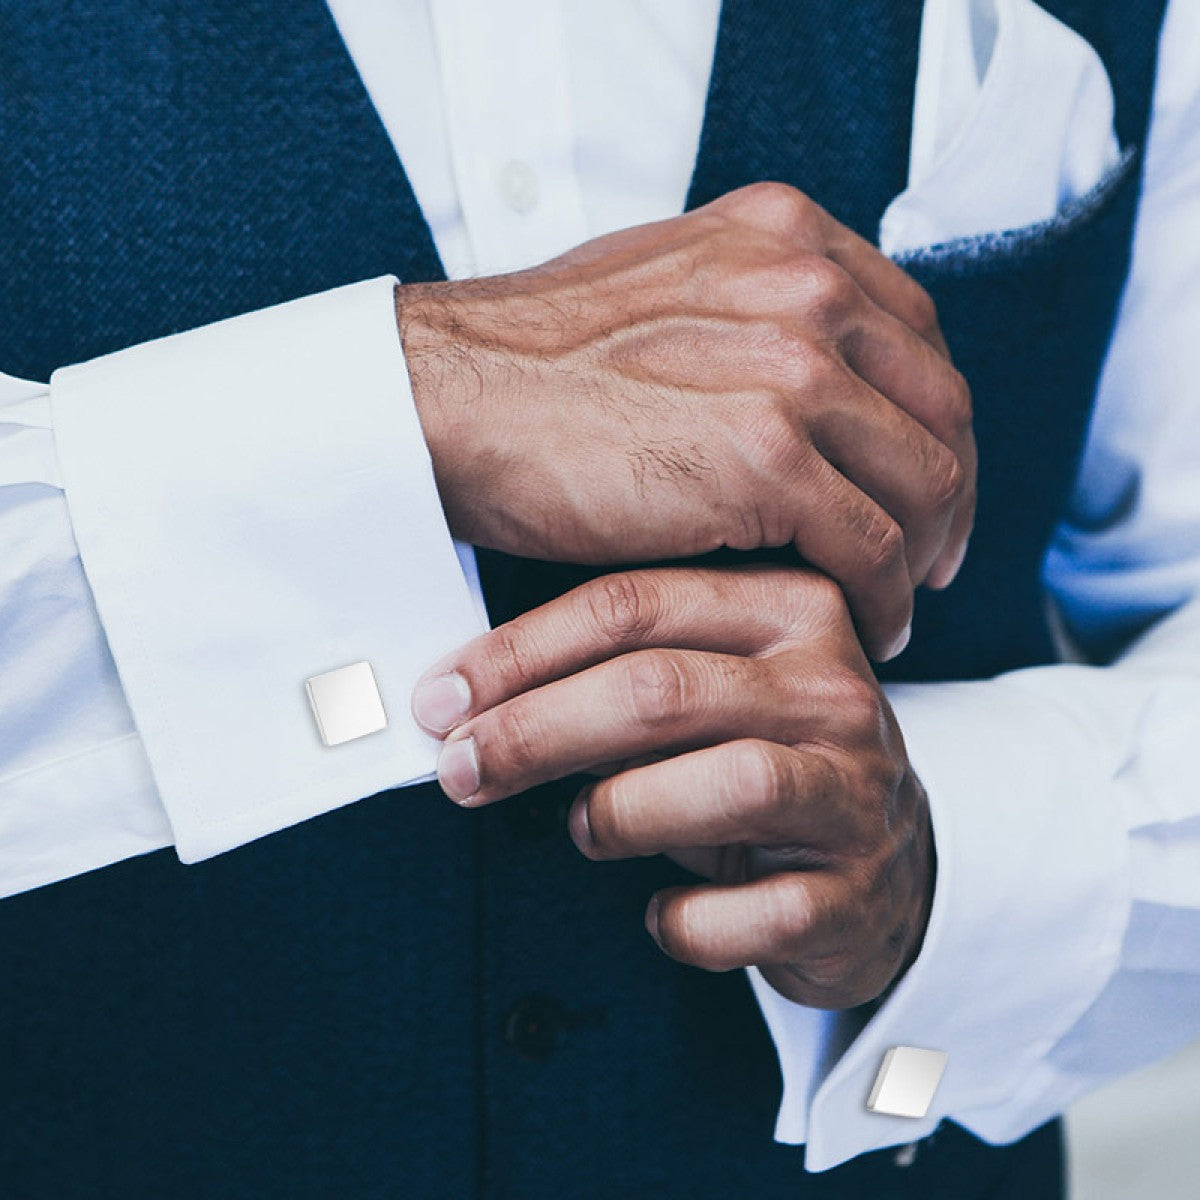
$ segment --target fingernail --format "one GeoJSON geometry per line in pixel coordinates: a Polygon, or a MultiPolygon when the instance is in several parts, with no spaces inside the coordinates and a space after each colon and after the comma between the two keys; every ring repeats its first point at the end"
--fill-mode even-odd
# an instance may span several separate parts
{"type": "Polygon", "coordinates": [[[439,783],[450,798],[460,804],[470,801],[480,787],[480,775],[475,740],[469,736],[444,744],[439,755],[437,769],[439,783]]]}
{"type": "Polygon", "coordinates": [[[910,622],[902,632],[886,653],[883,661],[887,661],[899,655],[907,646],[911,640],[912,628],[912,623],[910,622]]]}
{"type": "Polygon", "coordinates": [[[417,685],[413,693],[412,710],[416,721],[428,731],[440,734],[448,731],[465,718],[469,711],[471,700],[469,684],[463,676],[455,671],[422,680],[417,685]]]}
{"type": "Polygon", "coordinates": [[[931,581],[930,586],[939,589],[947,587],[954,581],[964,562],[968,547],[968,542],[964,541],[952,560],[948,561],[944,567],[936,573],[936,577],[931,581]]]}
{"type": "Polygon", "coordinates": [[[595,855],[595,845],[590,826],[587,798],[592,789],[588,788],[581,793],[574,803],[568,817],[568,828],[574,842],[581,853],[590,858],[595,855]]]}
{"type": "Polygon", "coordinates": [[[660,910],[660,901],[658,895],[653,895],[650,900],[647,907],[645,918],[646,929],[659,947],[662,948],[659,926],[660,910]]]}
{"type": "Polygon", "coordinates": [[[956,577],[964,562],[970,545],[969,540],[964,540],[952,563],[947,577],[952,581],[956,577]]]}

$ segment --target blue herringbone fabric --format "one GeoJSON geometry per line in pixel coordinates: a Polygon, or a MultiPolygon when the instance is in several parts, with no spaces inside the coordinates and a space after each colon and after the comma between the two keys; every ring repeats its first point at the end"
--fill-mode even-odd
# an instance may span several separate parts
{"type": "MultiPolygon", "coordinates": [[[[650,890],[684,877],[665,861],[594,865],[576,855],[562,827],[569,781],[478,814],[458,811],[430,787],[382,794],[189,869],[163,851],[0,904],[0,1196],[13,1200],[487,1196],[520,1200],[569,1197],[1048,1198],[1060,1195],[1058,1127],[1049,1126],[1012,1148],[990,1148],[947,1123],[904,1170],[880,1152],[816,1178],[803,1174],[801,1151],[771,1142],[779,1082],[772,1048],[742,976],[707,976],[662,959],[641,930],[650,890]]],[[[320,0],[0,0],[0,368],[37,379],[66,362],[389,270],[408,280],[441,278],[439,259],[403,173],[320,0]]],[[[1060,0],[1048,6],[1096,44],[1113,78],[1128,169],[1056,224],[936,249],[909,264],[938,299],[948,339],[975,392],[981,459],[979,527],[961,580],[944,595],[922,597],[912,647],[887,673],[898,679],[977,677],[1051,657],[1038,591],[1039,561],[1072,479],[1127,263],[1162,5],[1060,0]]],[[[904,181],[920,8],[913,0],[727,0],[689,205],[766,177],[795,183],[867,237],[904,181]]],[[[562,590],[584,572],[485,555],[489,604],[498,618],[562,590]]]]}

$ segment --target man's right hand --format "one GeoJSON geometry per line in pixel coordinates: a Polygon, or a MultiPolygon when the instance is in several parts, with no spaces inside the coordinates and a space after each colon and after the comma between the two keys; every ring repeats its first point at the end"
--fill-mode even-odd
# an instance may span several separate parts
{"type": "Polygon", "coordinates": [[[528,557],[584,563],[619,563],[693,556],[724,546],[745,550],[794,544],[804,559],[841,583],[868,655],[889,658],[907,641],[914,586],[949,584],[962,560],[974,515],[976,457],[968,387],[950,362],[930,298],[909,275],[795,189],[771,183],[743,188],[682,216],[595,239],[542,266],[502,277],[397,288],[397,314],[415,398],[451,531],[462,540],[528,557]]]}

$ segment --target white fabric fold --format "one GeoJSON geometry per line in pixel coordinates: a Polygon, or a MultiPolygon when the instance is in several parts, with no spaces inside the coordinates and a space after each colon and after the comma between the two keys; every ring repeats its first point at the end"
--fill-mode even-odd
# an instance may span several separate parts
{"type": "Polygon", "coordinates": [[[482,628],[444,521],[409,387],[391,300],[395,280],[384,278],[257,312],[56,372],[50,386],[58,450],[76,541],[181,857],[193,862],[367,795],[430,775],[437,744],[418,729],[409,712],[410,689],[423,668],[482,628]],[[322,745],[304,695],[305,678],[361,660],[371,661],[389,719],[387,730],[333,748],[322,745]],[[414,563],[422,564],[419,587],[410,579],[414,563]]]}
{"type": "Polygon", "coordinates": [[[886,209],[879,230],[880,246],[892,256],[924,246],[1044,221],[1097,184],[1120,157],[1113,125],[1114,103],[1108,76],[1095,50],[1075,32],[1031,0],[927,0],[923,18],[907,188],[886,209]]]}

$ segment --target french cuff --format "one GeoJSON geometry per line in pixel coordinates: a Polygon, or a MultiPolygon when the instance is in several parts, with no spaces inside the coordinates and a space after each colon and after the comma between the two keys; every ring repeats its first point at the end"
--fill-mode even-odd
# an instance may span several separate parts
{"type": "Polygon", "coordinates": [[[394,314],[393,279],[387,276],[242,316],[60,370],[50,382],[58,462],[80,557],[182,861],[198,861],[373,793],[431,776],[437,744],[415,726],[408,707],[413,683],[425,667],[484,628],[446,524],[412,397],[394,314]],[[387,724],[336,746],[324,744],[306,692],[306,680],[363,661],[370,664],[387,724]]]}
{"type": "Polygon", "coordinates": [[[1089,1007],[1116,969],[1130,907],[1126,844],[1113,753],[1062,709],[1021,686],[1017,675],[985,683],[894,686],[888,689],[914,768],[928,792],[938,857],[935,895],[923,947],[912,967],[861,1030],[852,1028],[853,1014],[831,1017],[786,1001],[757,976],[754,988],[779,1053],[785,1091],[775,1134],[780,1142],[806,1142],[806,1169],[824,1171],[869,1151],[918,1141],[948,1117],[991,1143],[1016,1140],[1056,1113],[1046,1102],[1053,1075],[1044,1064],[1051,1049],[1089,1007]],[[867,1110],[867,1101],[887,1051],[899,1045],[944,1051],[949,1057],[925,1118],[895,1117],[867,1110]],[[849,1047],[835,1057],[821,1051],[840,1042],[849,1047]]]}

